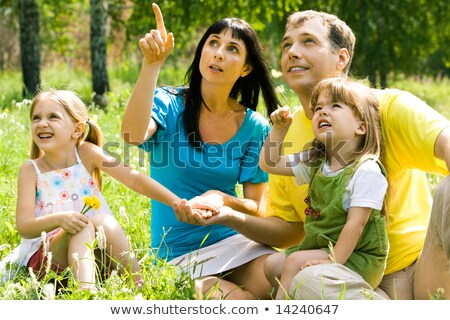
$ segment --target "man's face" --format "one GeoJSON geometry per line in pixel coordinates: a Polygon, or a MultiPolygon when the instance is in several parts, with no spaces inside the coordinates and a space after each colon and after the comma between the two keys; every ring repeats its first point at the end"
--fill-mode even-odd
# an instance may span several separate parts
{"type": "Polygon", "coordinates": [[[313,19],[304,22],[300,27],[289,27],[285,33],[282,42],[282,48],[281,67],[284,79],[291,89],[299,95],[305,93],[310,94],[315,85],[321,80],[327,78],[341,75],[341,69],[338,68],[339,58],[339,50],[333,48],[328,36],[328,31],[319,20],[313,19]]]}

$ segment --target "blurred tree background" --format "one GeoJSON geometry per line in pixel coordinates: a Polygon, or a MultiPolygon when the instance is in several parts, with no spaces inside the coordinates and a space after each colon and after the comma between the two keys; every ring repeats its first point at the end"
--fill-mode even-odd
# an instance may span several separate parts
{"type": "MultiPolygon", "coordinates": [[[[247,20],[257,31],[263,43],[269,64],[275,69],[279,69],[280,41],[283,34],[287,16],[294,11],[312,9],[333,13],[345,21],[355,32],[357,39],[356,50],[352,73],[360,77],[368,77],[374,86],[383,87],[388,86],[388,77],[397,75],[434,77],[438,79],[450,76],[450,12],[447,0],[312,0],[308,1],[294,0],[230,0],[226,1],[208,0],[163,0],[156,1],[162,10],[167,30],[175,34],[176,49],[166,63],[173,67],[185,70],[193,55],[199,37],[208,25],[225,16],[236,16],[247,20]]],[[[0,0],[0,72],[11,70],[22,70],[24,86],[23,92],[26,97],[32,95],[39,80],[39,70],[62,65],[70,69],[74,68],[89,73],[92,80],[93,97],[114,89],[108,82],[108,71],[118,66],[122,66],[122,75],[134,84],[135,74],[127,75],[127,70],[140,63],[141,56],[137,44],[139,39],[149,30],[156,27],[150,0],[0,0]]]]}

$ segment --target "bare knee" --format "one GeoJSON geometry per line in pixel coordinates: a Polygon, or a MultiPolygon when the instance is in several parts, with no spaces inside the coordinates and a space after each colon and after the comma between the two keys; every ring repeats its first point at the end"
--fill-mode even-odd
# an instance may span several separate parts
{"type": "Polygon", "coordinates": [[[277,287],[278,283],[277,279],[279,280],[281,276],[282,270],[286,260],[286,257],[284,253],[280,252],[281,253],[276,253],[269,256],[266,260],[264,266],[264,272],[267,279],[271,284],[273,287],[277,287]]]}
{"type": "Polygon", "coordinates": [[[236,285],[236,284],[216,276],[210,276],[197,280],[200,284],[200,288],[204,295],[206,299],[223,300],[253,300],[257,298],[250,292],[245,290],[236,285]]]}

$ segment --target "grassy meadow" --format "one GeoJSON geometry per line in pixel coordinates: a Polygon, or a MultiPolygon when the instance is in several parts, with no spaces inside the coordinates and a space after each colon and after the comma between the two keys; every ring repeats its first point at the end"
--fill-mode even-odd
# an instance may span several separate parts
{"type": "MultiPolygon", "coordinates": [[[[141,289],[134,288],[131,275],[119,275],[115,273],[100,285],[97,295],[78,290],[70,274],[56,275],[50,271],[43,279],[38,280],[29,275],[27,270],[20,270],[5,284],[0,286],[0,299],[44,299],[48,298],[63,299],[163,299],[167,300],[195,298],[195,284],[185,275],[177,276],[174,267],[154,258],[149,250],[151,237],[149,228],[151,216],[151,210],[148,199],[127,189],[119,183],[105,175],[103,193],[116,217],[131,240],[132,245],[141,263],[145,283],[141,289]],[[69,285],[60,290],[55,290],[62,279],[68,277],[69,285]]],[[[0,77],[0,142],[0,222],[0,260],[8,254],[21,241],[15,226],[15,214],[17,178],[19,168],[28,158],[30,140],[29,109],[31,101],[21,99],[21,76],[19,72],[1,72],[0,77]]],[[[90,119],[96,119],[104,132],[104,143],[114,143],[118,146],[115,152],[133,167],[143,172],[148,173],[148,156],[133,147],[124,144],[120,136],[120,124],[124,108],[139,70],[124,66],[110,71],[110,78],[112,91],[108,96],[109,104],[107,110],[100,110],[89,104],[91,80],[86,76],[90,72],[56,68],[45,71],[42,76],[44,86],[74,90],[88,103],[90,119]]],[[[438,81],[397,78],[392,80],[390,86],[410,91],[417,95],[450,119],[450,97],[448,93],[449,80],[438,81]]],[[[175,69],[166,68],[160,78],[164,83],[181,84],[184,75],[175,69]]],[[[299,103],[278,78],[277,81],[284,102],[294,108],[299,103]]],[[[430,175],[430,185],[434,188],[440,179],[430,175]]]]}

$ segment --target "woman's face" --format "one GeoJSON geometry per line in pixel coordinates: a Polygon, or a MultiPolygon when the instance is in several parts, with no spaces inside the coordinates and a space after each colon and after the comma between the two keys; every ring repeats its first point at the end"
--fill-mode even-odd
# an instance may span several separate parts
{"type": "Polygon", "coordinates": [[[246,64],[247,50],[244,41],[232,37],[232,31],[229,29],[218,34],[212,34],[208,37],[202,50],[199,67],[204,81],[216,84],[223,84],[227,83],[233,85],[239,77],[247,75],[252,69],[250,65],[246,64]]]}

